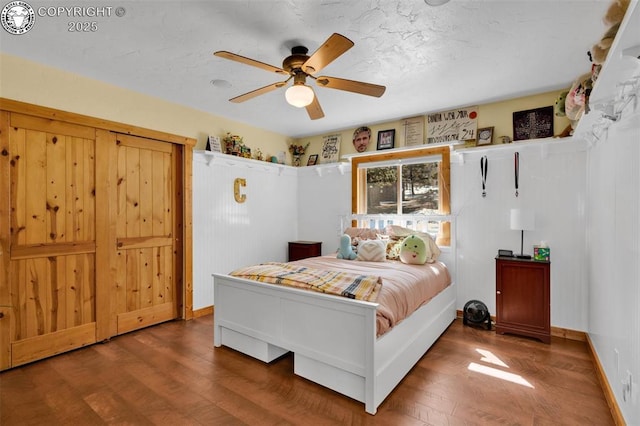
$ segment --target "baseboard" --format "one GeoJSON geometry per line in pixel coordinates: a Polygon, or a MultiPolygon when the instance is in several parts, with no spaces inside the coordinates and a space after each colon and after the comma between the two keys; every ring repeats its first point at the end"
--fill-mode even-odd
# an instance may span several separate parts
{"type": "MultiPolygon", "coordinates": [[[[562,328],[558,327],[551,327],[551,336],[556,337],[563,338],[568,340],[583,341],[587,341],[586,333],[580,331],[569,329],[562,328]]],[[[457,310],[457,319],[463,319],[462,310],[457,310]]],[[[496,317],[491,315],[492,325],[495,325],[496,317]]]]}
{"type": "Polygon", "coordinates": [[[210,307],[206,307],[199,309],[195,310],[194,309],[192,318],[196,318],[208,315],[212,315],[214,310],[214,306],[208,306],[210,307]]]}
{"type": "Polygon", "coordinates": [[[581,331],[556,327],[551,327],[551,336],[556,337],[563,338],[568,340],[572,340],[585,342],[587,339],[586,333],[581,331]]]}
{"type": "Polygon", "coordinates": [[[606,400],[611,412],[615,424],[621,426],[627,425],[625,421],[612,389],[610,385],[596,351],[588,334],[585,334],[587,343],[591,353],[597,375],[606,400]]]}

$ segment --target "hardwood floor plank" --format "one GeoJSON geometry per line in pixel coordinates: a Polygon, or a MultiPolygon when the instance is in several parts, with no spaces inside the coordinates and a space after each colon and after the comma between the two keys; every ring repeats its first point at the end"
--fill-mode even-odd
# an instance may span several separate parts
{"type": "Polygon", "coordinates": [[[293,357],[290,353],[268,365],[228,348],[213,348],[213,316],[203,316],[189,321],[173,321],[119,336],[108,341],[0,373],[0,425],[104,425],[109,424],[158,425],[543,425],[612,425],[613,421],[597,379],[587,344],[553,337],[550,346],[538,341],[465,326],[457,319],[381,405],[375,417],[365,413],[363,404],[293,374],[293,357]]]}

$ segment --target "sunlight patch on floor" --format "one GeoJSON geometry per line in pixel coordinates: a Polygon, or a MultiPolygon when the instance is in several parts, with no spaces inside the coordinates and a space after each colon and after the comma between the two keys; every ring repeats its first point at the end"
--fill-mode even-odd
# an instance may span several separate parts
{"type": "Polygon", "coordinates": [[[489,363],[503,367],[508,368],[507,364],[502,361],[496,356],[491,352],[486,350],[480,349],[476,349],[476,351],[482,355],[481,361],[489,363]]]}
{"type": "MultiPolygon", "coordinates": [[[[497,368],[472,362],[468,366],[468,370],[517,384],[534,389],[533,388],[535,387],[520,375],[513,373],[507,372],[497,368]]],[[[481,349],[475,349],[482,357],[479,361],[505,368],[509,368],[508,365],[501,360],[490,351],[481,349]]]]}

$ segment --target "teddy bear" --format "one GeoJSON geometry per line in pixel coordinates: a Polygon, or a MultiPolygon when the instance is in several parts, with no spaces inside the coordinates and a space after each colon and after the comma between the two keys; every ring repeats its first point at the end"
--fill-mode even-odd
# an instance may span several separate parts
{"type": "Polygon", "coordinates": [[[351,243],[351,238],[347,233],[341,236],[340,242],[340,246],[337,254],[337,258],[340,259],[352,260],[356,259],[357,254],[355,252],[351,243]]]}
{"type": "Polygon", "coordinates": [[[600,41],[593,46],[589,53],[592,62],[596,65],[602,65],[605,61],[610,48],[614,40],[630,2],[630,0],[613,0],[609,6],[605,15],[603,18],[603,22],[607,29],[600,41]]]}

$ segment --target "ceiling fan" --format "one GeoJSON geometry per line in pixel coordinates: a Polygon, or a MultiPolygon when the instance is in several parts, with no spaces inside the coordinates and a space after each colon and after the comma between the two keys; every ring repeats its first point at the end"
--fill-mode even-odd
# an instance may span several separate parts
{"type": "Polygon", "coordinates": [[[308,49],[303,46],[296,46],[291,49],[291,55],[285,58],[281,68],[226,51],[216,51],[213,55],[256,67],[282,75],[289,75],[286,80],[268,85],[230,99],[231,102],[240,103],[285,86],[293,78],[293,85],[287,89],[285,95],[287,102],[294,106],[305,107],[310,118],[314,120],[325,116],[312,87],[305,84],[307,76],[314,79],[318,87],[324,87],[377,97],[381,97],[386,90],[385,86],[327,76],[313,76],[344,53],[354,45],[352,41],[341,35],[334,32],[311,56],[307,55],[308,49]]]}

